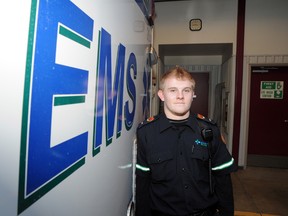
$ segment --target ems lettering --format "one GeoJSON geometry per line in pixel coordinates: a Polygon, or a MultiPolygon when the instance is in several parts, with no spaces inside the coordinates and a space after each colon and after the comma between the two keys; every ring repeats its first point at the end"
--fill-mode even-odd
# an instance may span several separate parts
{"type": "MultiPolygon", "coordinates": [[[[93,157],[100,152],[100,147],[102,143],[102,137],[104,118],[105,116],[105,123],[106,145],[112,144],[112,139],[114,135],[114,127],[116,122],[116,132],[117,138],[121,136],[122,127],[123,111],[124,76],[125,60],[126,48],[120,43],[118,46],[114,73],[112,73],[112,67],[111,56],[112,58],[111,36],[103,27],[100,32],[100,37],[98,64],[96,79],[95,108],[94,134],[93,145],[93,157]],[[112,74],[114,74],[114,83],[112,83],[112,74]]],[[[132,112],[129,111],[129,101],[126,101],[124,110],[125,120],[125,126],[128,131],[131,128],[133,123],[135,113],[136,93],[135,85],[133,81],[137,76],[137,64],[135,55],[131,53],[128,60],[126,76],[126,85],[127,91],[132,103],[132,112]],[[133,77],[132,79],[130,70],[132,71],[133,77]]]]}
{"type": "MultiPolygon", "coordinates": [[[[85,103],[88,92],[88,85],[89,71],[68,64],[56,62],[58,49],[57,44],[64,38],[76,47],[89,50],[93,41],[93,33],[94,21],[86,14],[70,1],[66,0],[58,1],[46,1],[41,0],[32,2],[32,10],[25,80],[20,159],[18,207],[18,215],[79,168],[84,165],[88,147],[88,129],[84,129],[79,133],[69,132],[65,139],[56,143],[52,143],[53,131],[53,124],[52,120],[56,118],[56,110],[63,108],[68,110],[85,103]]],[[[136,90],[135,81],[137,77],[137,64],[136,57],[133,52],[128,55],[127,64],[125,68],[126,47],[120,43],[117,48],[116,60],[114,70],[112,68],[112,57],[111,36],[103,27],[100,31],[99,38],[95,87],[95,105],[94,128],[90,132],[93,137],[93,156],[100,152],[100,147],[102,143],[102,134],[105,133],[106,146],[111,144],[115,133],[116,139],[121,136],[123,120],[127,131],[131,129],[133,125],[136,107],[136,90]],[[124,91],[127,91],[128,99],[124,102],[124,91]]],[[[142,100],[143,112],[149,107],[148,93],[150,74],[144,71],[143,80],[147,96],[142,100]]],[[[69,57],[70,49],[65,49],[63,53],[69,57]]],[[[72,123],[79,124],[76,121],[72,123]]]]}

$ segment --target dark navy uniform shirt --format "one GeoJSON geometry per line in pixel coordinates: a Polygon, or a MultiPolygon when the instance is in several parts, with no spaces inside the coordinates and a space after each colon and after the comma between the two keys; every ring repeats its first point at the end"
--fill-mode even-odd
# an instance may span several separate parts
{"type": "Polygon", "coordinates": [[[191,114],[187,121],[177,127],[166,118],[165,114],[160,114],[159,116],[150,118],[140,124],[137,131],[137,153],[136,176],[136,216],[144,215],[147,216],[151,215],[151,209],[161,212],[168,215],[187,215],[199,209],[204,209],[218,204],[222,200],[222,205],[233,211],[233,198],[230,173],[236,169],[233,159],[222,140],[219,130],[215,124],[204,117],[199,115],[191,114]],[[215,193],[211,194],[209,189],[208,152],[208,143],[202,137],[200,132],[203,126],[213,129],[212,152],[212,170],[215,193]],[[221,185],[222,183],[228,185],[221,185]]]}

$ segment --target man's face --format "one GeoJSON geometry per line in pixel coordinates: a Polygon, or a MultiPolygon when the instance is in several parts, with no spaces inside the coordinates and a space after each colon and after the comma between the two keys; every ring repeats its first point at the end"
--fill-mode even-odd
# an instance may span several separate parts
{"type": "Polygon", "coordinates": [[[164,86],[163,84],[163,89],[158,91],[158,95],[160,99],[164,102],[164,111],[166,115],[169,119],[173,119],[178,120],[188,118],[191,105],[193,98],[194,92],[192,88],[192,82],[187,79],[183,80],[179,80],[174,77],[168,77],[165,81],[164,86]]]}

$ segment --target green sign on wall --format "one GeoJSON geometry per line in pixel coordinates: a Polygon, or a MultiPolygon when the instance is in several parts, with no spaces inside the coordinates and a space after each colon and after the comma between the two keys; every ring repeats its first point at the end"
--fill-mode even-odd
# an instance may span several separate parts
{"type": "Polygon", "coordinates": [[[260,98],[263,99],[283,99],[283,93],[284,85],[284,81],[261,81],[260,92],[260,98]]]}

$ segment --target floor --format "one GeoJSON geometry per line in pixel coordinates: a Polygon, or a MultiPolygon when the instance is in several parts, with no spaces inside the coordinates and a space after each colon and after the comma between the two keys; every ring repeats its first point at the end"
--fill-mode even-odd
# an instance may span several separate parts
{"type": "Polygon", "coordinates": [[[232,179],[234,191],[235,212],[235,216],[279,216],[288,216],[288,169],[278,168],[272,168],[254,167],[250,166],[245,169],[240,169],[235,173],[232,174],[232,179]]]}

